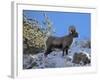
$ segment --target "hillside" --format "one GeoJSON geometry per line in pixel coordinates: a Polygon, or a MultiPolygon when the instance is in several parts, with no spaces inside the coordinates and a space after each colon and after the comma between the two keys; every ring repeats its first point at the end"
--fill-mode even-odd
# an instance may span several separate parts
{"type": "MultiPolygon", "coordinates": [[[[35,55],[24,55],[23,57],[24,61],[23,59],[24,62],[23,67],[25,69],[35,68],[33,69],[37,68],[35,69],[42,68],[58,68],[63,67],[61,68],[66,67],[71,67],[78,66],[76,67],[80,66],[84,66],[84,65],[78,64],[76,64],[72,62],[73,60],[73,56],[75,53],[79,53],[82,52],[88,54],[86,55],[91,55],[91,49],[87,46],[89,46],[88,41],[89,40],[78,40],[80,41],[77,40],[75,41],[74,42],[69,50],[69,54],[66,56],[62,57],[62,51],[58,50],[59,51],[54,51],[50,54],[48,55],[44,63],[44,58],[43,54],[45,53],[39,53],[35,55]]],[[[88,65],[85,65],[86,66],[90,66],[90,64],[86,64],[88,65]]]]}

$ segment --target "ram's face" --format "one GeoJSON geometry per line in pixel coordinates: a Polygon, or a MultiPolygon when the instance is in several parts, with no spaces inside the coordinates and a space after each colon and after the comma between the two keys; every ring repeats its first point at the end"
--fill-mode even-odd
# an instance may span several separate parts
{"type": "Polygon", "coordinates": [[[73,35],[73,37],[78,37],[78,32],[77,32],[75,27],[74,26],[70,26],[69,29],[69,33],[73,35]]]}
{"type": "Polygon", "coordinates": [[[76,31],[74,34],[73,32],[73,37],[78,37],[78,33],[76,31]]]}

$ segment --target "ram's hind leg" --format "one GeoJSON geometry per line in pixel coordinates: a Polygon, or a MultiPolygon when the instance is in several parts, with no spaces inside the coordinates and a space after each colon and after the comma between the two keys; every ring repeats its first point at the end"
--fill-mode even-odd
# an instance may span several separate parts
{"type": "Polygon", "coordinates": [[[53,50],[47,49],[44,54],[43,63],[46,68],[46,64],[48,60],[47,59],[47,55],[51,53],[49,52],[53,52],[51,51],[53,50]]]}
{"type": "Polygon", "coordinates": [[[48,54],[51,54],[49,53],[53,51],[51,49],[47,49],[45,53],[44,54],[44,55],[46,58],[48,54]]]}

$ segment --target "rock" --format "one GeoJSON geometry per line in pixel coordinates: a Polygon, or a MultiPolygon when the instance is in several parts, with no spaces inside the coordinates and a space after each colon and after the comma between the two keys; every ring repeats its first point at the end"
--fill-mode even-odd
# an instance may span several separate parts
{"type": "Polygon", "coordinates": [[[73,57],[73,61],[72,62],[76,64],[87,65],[85,64],[90,64],[91,61],[90,60],[89,56],[87,56],[88,52],[87,54],[83,52],[79,52],[81,53],[75,53],[73,57]]]}
{"type": "Polygon", "coordinates": [[[37,66],[37,64],[34,60],[30,55],[23,55],[23,69],[30,69],[34,67],[35,66],[37,66]]]}

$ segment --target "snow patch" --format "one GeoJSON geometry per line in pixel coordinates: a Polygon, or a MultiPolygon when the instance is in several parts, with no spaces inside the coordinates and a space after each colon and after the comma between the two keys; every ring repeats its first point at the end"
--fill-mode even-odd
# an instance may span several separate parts
{"type": "MultiPolygon", "coordinates": [[[[87,56],[91,61],[91,49],[86,47],[84,48],[82,47],[83,43],[84,45],[86,41],[79,41],[75,42],[74,40],[74,42],[70,48],[67,56],[62,56],[62,51],[54,51],[49,54],[48,54],[47,58],[44,57],[44,53],[39,53],[35,55],[24,55],[23,58],[23,68],[25,69],[29,69],[34,68],[32,69],[38,68],[36,69],[43,68],[60,68],[63,67],[61,68],[66,67],[71,67],[78,66],[76,67],[81,66],[83,66],[83,64],[78,64],[72,63],[73,59],[73,55],[76,53],[80,53],[81,52],[87,55],[87,56]]],[[[90,64],[86,64],[88,65],[84,65],[86,66],[90,66],[90,64]]]]}

